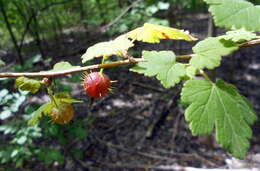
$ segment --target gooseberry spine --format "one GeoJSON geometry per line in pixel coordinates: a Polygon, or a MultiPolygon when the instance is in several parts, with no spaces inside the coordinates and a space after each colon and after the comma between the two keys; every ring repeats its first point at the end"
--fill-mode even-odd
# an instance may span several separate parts
{"type": "Polygon", "coordinates": [[[83,84],[85,92],[92,98],[96,99],[97,98],[101,98],[107,96],[111,90],[111,81],[109,77],[101,72],[92,72],[88,74],[86,74],[84,75],[83,80],[83,84]]]}

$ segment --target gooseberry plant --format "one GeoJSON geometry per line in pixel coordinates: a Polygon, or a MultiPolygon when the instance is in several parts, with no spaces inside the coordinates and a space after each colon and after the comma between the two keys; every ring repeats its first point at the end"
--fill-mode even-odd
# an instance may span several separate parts
{"type": "Polygon", "coordinates": [[[183,103],[188,104],[185,114],[185,118],[193,135],[212,134],[214,129],[217,142],[237,158],[243,159],[249,147],[249,140],[252,136],[252,131],[250,127],[257,119],[256,115],[251,104],[244,96],[240,94],[236,87],[220,79],[214,81],[207,75],[206,70],[211,70],[220,66],[222,57],[230,54],[242,48],[260,44],[260,37],[253,33],[260,31],[260,7],[244,0],[204,0],[209,6],[209,10],[213,16],[215,24],[220,27],[227,29],[226,34],[216,37],[209,37],[200,41],[192,48],[193,54],[183,55],[177,55],[172,51],[143,51],[141,58],[135,58],[128,53],[129,49],[134,46],[136,41],[140,41],[148,43],[160,43],[160,39],[168,39],[192,41],[198,41],[189,32],[173,28],[146,23],[142,26],[120,36],[110,41],[98,43],[88,48],[86,52],[82,57],[82,64],[95,58],[102,57],[102,63],[83,67],[79,66],[73,66],[67,62],[62,62],[55,64],[52,70],[33,73],[0,73],[0,77],[17,77],[15,86],[21,90],[25,90],[35,94],[41,87],[45,87],[50,97],[50,102],[42,105],[39,109],[34,112],[34,115],[29,122],[30,125],[35,125],[43,115],[50,116],[54,122],[61,124],[69,123],[75,113],[71,104],[81,102],[81,101],[73,99],[68,93],[64,92],[54,93],[53,88],[53,79],[58,76],[62,76],[79,72],[85,72],[83,80],[84,89],[90,97],[95,98],[103,97],[109,93],[111,86],[111,80],[103,73],[104,69],[117,66],[131,64],[136,64],[131,71],[150,77],[156,77],[165,88],[173,87],[177,84],[183,83],[181,94],[181,99],[183,103]],[[123,60],[108,62],[109,57],[115,55],[123,58],[123,60]],[[42,77],[42,80],[35,80],[28,77],[42,77]],[[100,69],[100,72],[90,72],[95,69],[100,69]],[[198,75],[204,76],[204,79],[198,79],[198,75]]]}

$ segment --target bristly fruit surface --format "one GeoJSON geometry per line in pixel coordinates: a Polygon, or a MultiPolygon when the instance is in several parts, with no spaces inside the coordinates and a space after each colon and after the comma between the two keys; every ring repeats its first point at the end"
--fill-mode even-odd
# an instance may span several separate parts
{"type": "Polygon", "coordinates": [[[98,72],[93,72],[84,76],[83,83],[84,89],[89,96],[93,98],[100,98],[105,96],[110,92],[111,88],[111,82],[109,78],[106,74],[102,74],[98,72]]]}

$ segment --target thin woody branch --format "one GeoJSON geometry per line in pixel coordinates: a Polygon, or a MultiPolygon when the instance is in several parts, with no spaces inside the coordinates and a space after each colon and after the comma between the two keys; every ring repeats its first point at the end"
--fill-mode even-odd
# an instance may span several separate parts
{"type": "Polygon", "coordinates": [[[239,45],[240,48],[249,47],[253,46],[258,45],[260,44],[260,38],[253,40],[243,43],[239,45]]]}
{"type": "MultiPolygon", "coordinates": [[[[98,64],[82,67],[74,69],[70,69],[62,71],[51,72],[45,71],[47,72],[36,72],[12,73],[0,73],[0,78],[13,77],[18,77],[22,76],[29,77],[51,77],[62,76],[79,72],[82,72],[97,69],[104,68],[108,68],[125,65],[132,64],[140,62],[144,62],[144,59],[142,58],[132,58],[130,59],[119,61],[103,64],[98,64]]],[[[241,48],[254,46],[260,44],[260,39],[256,39],[238,45],[240,49],[241,48]]],[[[178,61],[189,60],[193,56],[196,54],[190,54],[186,55],[182,55],[176,56],[176,58],[178,61]]]]}
{"type": "Polygon", "coordinates": [[[45,71],[47,72],[37,72],[25,73],[27,72],[21,73],[0,73],[0,78],[9,77],[18,77],[22,76],[29,77],[51,77],[62,76],[79,72],[89,71],[90,70],[104,68],[109,68],[124,65],[131,64],[139,62],[143,62],[145,60],[142,58],[134,58],[134,61],[126,60],[119,61],[103,64],[99,64],[82,67],[78,68],[65,70],[61,71],[51,72],[45,71]]]}

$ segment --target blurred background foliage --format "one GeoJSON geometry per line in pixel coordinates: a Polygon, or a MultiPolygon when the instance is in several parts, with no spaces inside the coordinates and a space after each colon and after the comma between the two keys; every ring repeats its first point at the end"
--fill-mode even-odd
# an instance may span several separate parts
{"type": "MultiPolygon", "coordinates": [[[[131,0],[116,0],[112,1],[102,0],[22,0],[0,0],[0,9],[1,13],[0,18],[0,50],[3,51],[14,47],[20,57],[20,63],[23,63],[22,54],[24,44],[34,41],[42,55],[46,57],[43,50],[47,40],[50,38],[54,38],[58,42],[60,35],[80,31],[86,32],[99,31],[101,27],[106,25],[113,21],[121,12],[135,2],[131,0]]],[[[108,35],[112,35],[128,31],[141,25],[145,22],[175,26],[178,24],[178,13],[183,10],[191,12],[197,10],[206,12],[207,8],[205,4],[202,0],[141,0],[137,4],[132,7],[121,19],[106,30],[108,35]]],[[[250,0],[254,3],[259,3],[259,0],[250,0]]]]}
{"type": "MultiPolygon", "coordinates": [[[[58,42],[60,34],[68,34],[72,32],[82,31],[85,32],[98,31],[101,27],[106,25],[113,21],[122,11],[131,5],[135,1],[127,0],[116,0],[112,1],[102,0],[23,0],[0,0],[0,8],[1,12],[0,19],[0,47],[1,51],[14,47],[20,57],[20,63],[23,63],[22,54],[24,44],[34,41],[42,55],[45,57],[44,50],[43,51],[46,41],[50,38],[54,38],[58,42]]],[[[206,9],[206,7],[202,0],[172,0],[168,1],[148,0],[143,0],[134,5],[120,20],[107,29],[107,34],[111,35],[125,32],[143,24],[145,22],[159,23],[167,26],[168,18],[172,18],[172,16],[181,8],[187,10],[206,9]]]]}
{"type": "MultiPolygon", "coordinates": [[[[139,0],[138,2],[130,0],[0,0],[0,67],[12,63],[12,66],[7,69],[10,71],[34,71],[39,70],[35,65],[39,64],[45,66],[49,66],[53,58],[46,54],[46,46],[60,45],[62,36],[69,35],[75,33],[80,33],[84,34],[86,38],[93,33],[106,35],[110,37],[123,33],[140,26],[146,22],[181,28],[181,22],[178,18],[183,12],[187,12],[191,13],[196,11],[207,12],[207,7],[202,0],[139,0]],[[38,52],[29,57],[24,55],[33,47],[38,52]],[[122,18],[116,21],[116,18],[129,7],[129,9],[122,18]]],[[[51,164],[62,167],[67,156],[78,158],[82,157],[80,146],[74,146],[75,140],[86,140],[88,136],[88,130],[95,118],[86,118],[79,120],[67,125],[58,125],[51,123],[49,118],[44,118],[42,122],[35,126],[28,126],[27,122],[30,118],[35,110],[41,105],[36,102],[24,104],[26,97],[31,96],[26,92],[21,92],[14,90],[13,86],[14,80],[4,79],[0,79],[0,86],[0,170],[15,170],[11,168],[23,168],[27,163],[27,166],[40,161],[37,165],[45,165],[46,169],[51,164]]],[[[66,86],[57,80],[57,86],[64,91],[72,91],[71,86],[66,86]]],[[[80,75],[76,74],[69,78],[67,82],[74,82],[79,80],[80,75]]],[[[253,3],[259,4],[260,0],[252,0],[253,3]]],[[[76,44],[80,42],[73,42],[76,44]]]]}

